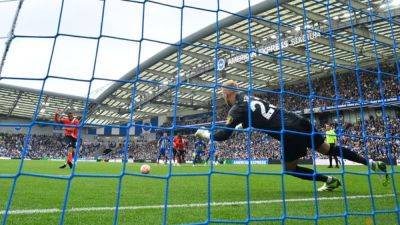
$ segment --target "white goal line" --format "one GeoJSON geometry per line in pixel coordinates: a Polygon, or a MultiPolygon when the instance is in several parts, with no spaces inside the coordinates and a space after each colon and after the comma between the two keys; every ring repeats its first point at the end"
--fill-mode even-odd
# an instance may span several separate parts
{"type": "MultiPolygon", "coordinates": [[[[11,210],[7,213],[12,215],[23,214],[42,214],[61,213],[63,209],[53,208],[48,209],[31,209],[11,210]]],[[[71,208],[66,210],[66,212],[82,212],[105,211],[114,211],[116,207],[84,207],[80,208],[71,208]]],[[[133,210],[156,209],[163,209],[165,205],[145,205],[143,206],[120,206],[118,210],[133,210]]],[[[209,203],[193,203],[191,204],[176,204],[168,205],[168,208],[184,208],[207,207],[209,203]]],[[[238,201],[234,202],[212,202],[210,206],[225,206],[242,205],[246,205],[249,203],[246,201],[238,201]]],[[[281,199],[275,199],[271,200],[266,200],[250,201],[250,204],[266,204],[281,203],[284,201],[281,199]]],[[[290,199],[285,199],[285,202],[302,202],[315,201],[315,198],[294,198],[290,199]]],[[[319,201],[324,201],[343,200],[345,197],[320,197],[316,199],[319,201]]],[[[355,195],[351,196],[347,196],[347,199],[358,199],[371,198],[371,195],[355,195]]],[[[393,197],[395,194],[384,194],[380,195],[374,195],[373,198],[378,198],[393,197]]],[[[5,214],[5,210],[0,211],[0,215],[5,214]]]]}

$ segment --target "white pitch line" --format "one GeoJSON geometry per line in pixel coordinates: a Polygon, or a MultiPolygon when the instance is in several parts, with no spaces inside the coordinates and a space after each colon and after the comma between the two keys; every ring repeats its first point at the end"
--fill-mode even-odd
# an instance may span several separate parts
{"type": "MultiPolygon", "coordinates": [[[[63,210],[55,208],[50,209],[38,209],[16,210],[12,210],[7,213],[9,214],[42,214],[59,213],[63,210]]],[[[80,212],[103,211],[111,211],[115,210],[115,207],[84,207],[82,208],[75,208],[67,209],[66,212],[80,212]]],[[[132,210],[155,209],[163,209],[165,205],[149,205],[145,206],[123,206],[119,207],[119,210],[132,210]]],[[[206,207],[209,205],[206,203],[193,203],[191,204],[180,204],[168,205],[168,208],[189,208],[202,207],[206,207]]],[[[211,206],[224,206],[241,205],[245,205],[249,203],[246,201],[238,201],[236,202],[215,202],[211,203],[211,206]]],[[[268,200],[250,201],[250,204],[264,204],[281,203],[284,201],[281,199],[277,199],[273,200],[268,200]]],[[[295,198],[291,199],[285,199],[285,202],[300,202],[315,201],[315,198],[295,198]]],[[[324,201],[341,200],[345,198],[341,197],[319,197],[317,201],[324,201]]],[[[356,195],[352,196],[347,196],[347,199],[357,199],[370,198],[370,195],[356,195]]],[[[374,195],[374,198],[394,197],[394,194],[384,194],[382,195],[374,195]]],[[[0,215],[6,214],[4,210],[0,211],[0,215]]]]}

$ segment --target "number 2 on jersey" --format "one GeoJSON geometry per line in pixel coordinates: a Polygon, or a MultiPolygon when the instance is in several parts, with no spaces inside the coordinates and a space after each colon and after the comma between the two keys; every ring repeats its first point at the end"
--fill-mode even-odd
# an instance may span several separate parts
{"type": "Polygon", "coordinates": [[[275,111],[275,106],[271,105],[269,105],[269,109],[267,113],[264,104],[261,102],[256,100],[252,100],[250,104],[250,107],[253,112],[255,112],[256,108],[256,105],[259,105],[260,107],[262,116],[268,120],[269,120],[275,111]]]}

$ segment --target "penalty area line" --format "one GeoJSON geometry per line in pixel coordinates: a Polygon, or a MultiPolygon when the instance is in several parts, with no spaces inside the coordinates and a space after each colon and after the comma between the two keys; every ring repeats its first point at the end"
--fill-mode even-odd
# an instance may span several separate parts
{"type": "MultiPolygon", "coordinates": [[[[61,213],[63,210],[55,208],[48,209],[32,209],[12,210],[7,213],[13,215],[28,214],[26,215],[35,214],[42,214],[61,213]]],[[[71,208],[66,210],[66,212],[83,212],[106,211],[113,211],[117,207],[84,207],[80,208],[71,208]]],[[[163,209],[165,205],[145,205],[143,206],[120,206],[118,210],[134,210],[157,209],[163,209]]],[[[168,208],[186,208],[207,207],[209,203],[193,203],[191,204],[176,204],[168,205],[168,208]]],[[[224,206],[247,205],[247,201],[237,201],[235,202],[212,202],[210,206],[224,206]]],[[[274,199],[270,200],[264,200],[250,201],[250,204],[266,204],[281,203],[284,201],[281,199],[274,199]]],[[[285,202],[302,202],[315,201],[315,198],[294,198],[290,199],[285,199],[285,202]]],[[[343,200],[343,197],[320,197],[317,201],[326,201],[343,200]]],[[[347,196],[347,199],[360,199],[371,198],[371,195],[355,195],[351,196],[347,196]]],[[[385,194],[381,195],[374,195],[373,198],[378,198],[393,197],[395,194],[385,194]]],[[[0,211],[0,215],[5,215],[5,210],[0,211]]]]}

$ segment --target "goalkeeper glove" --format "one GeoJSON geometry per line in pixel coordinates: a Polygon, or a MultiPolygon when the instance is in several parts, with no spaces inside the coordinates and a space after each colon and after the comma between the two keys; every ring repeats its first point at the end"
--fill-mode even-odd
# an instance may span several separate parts
{"type": "Polygon", "coordinates": [[[237,129],[243,129],[243,126],[241,122],[240,124],[239,124],[234,128],[237,129]]]}
{"type": "Polygon", "coordinates": [[[210,139],[210,132],[208,130],[202,129],[198,129],[195,134],[195,136],[200,138],[207,139],[207,140],[210,139]]]}

